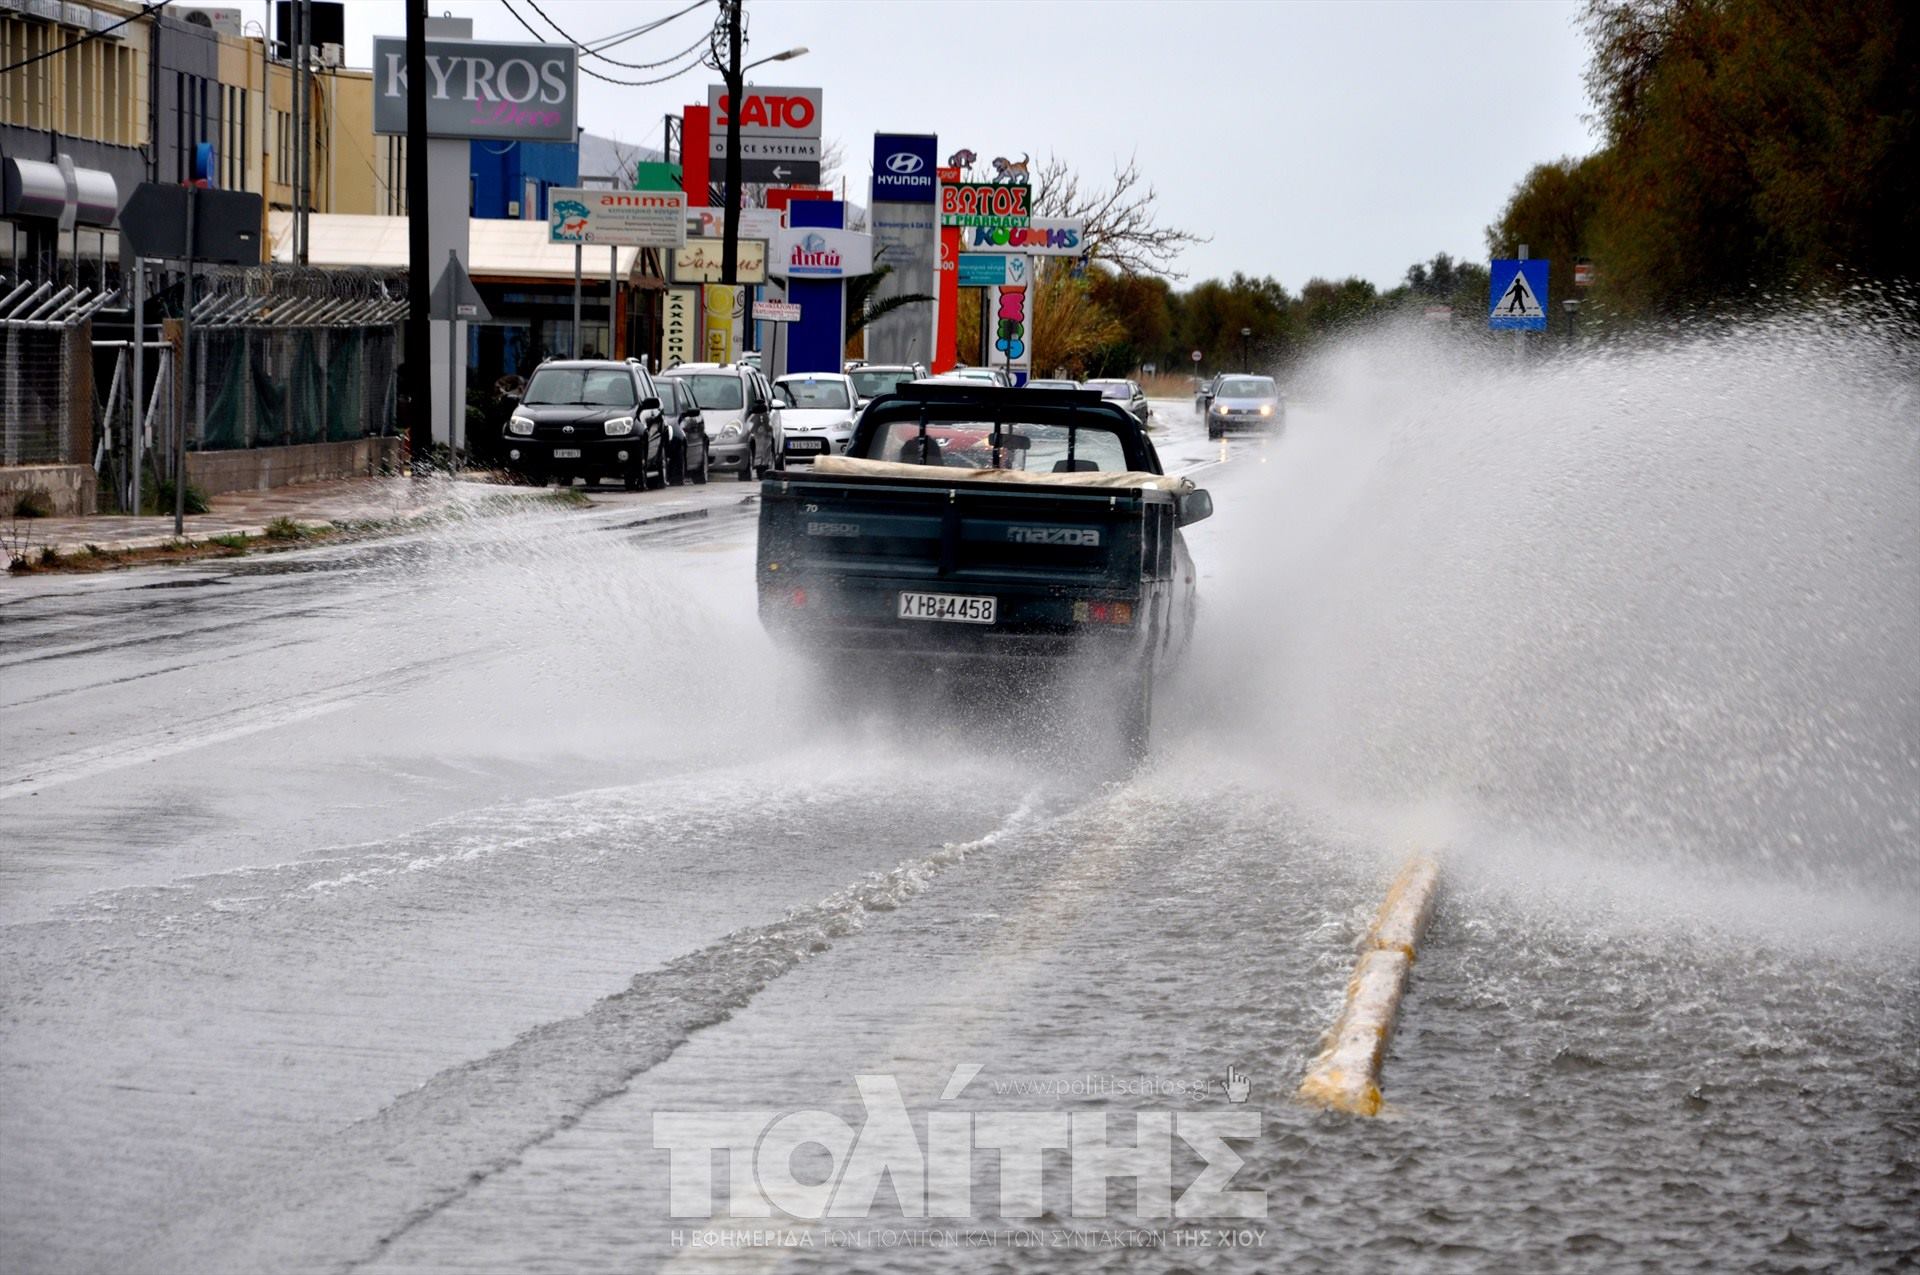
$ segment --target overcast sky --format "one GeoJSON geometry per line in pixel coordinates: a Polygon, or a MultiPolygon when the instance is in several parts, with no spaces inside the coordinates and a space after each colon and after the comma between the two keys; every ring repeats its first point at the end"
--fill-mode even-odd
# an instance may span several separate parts
{"type": "MultiPolygon", "coordinates": [[[[1194,0],[747,0],[751,59],[804,44],[807,56],[755,70],[750,80],[824,89],[824,135],[845,145],[850,189],[865,191],[875,129],[939,134],[942,157],[964,145],[984,157],[1061,154],[1091,177],[1134,154],[1157,190],[1161,220],[1209,237],[1176,263],[1189,282],[1238,270],[1274,276],[1293,291],[1312,277],[1356,274],[1388,287],[1414,262],[1438,252],[1484,258],[1484,230],[1531,164],[1593,149],[1581,79],[1585,57],[1573,3],[1472,0],[1325,3],[1194,0]]],[[[663,116],[690,102],[703,102],[712,73],[700,68],[658,87],[618,87],[583,76],[581,125],[595,133],[659,147],[663,116]]],[[[681,9],[692,0],[537,0],[543,10],[576,38],[591,41],[681,9]]],[[[477,39],[529,40],[507,5],[546,31],[528,0],[431,0],[430,12],[473,18],[477,39]]],[[[607,53],[630,62],[654,62],[693,44],[716,15],[712,3],[607,53]]],[[[347,0],[348,63],[366,67],[373,35],[404,33],[399,0],[347,0]]],[[[654,76],[585,59],[582,64],[624,79],[654,76]]],[[[236,5],[258,19],[265,0],[236,5]]]]}

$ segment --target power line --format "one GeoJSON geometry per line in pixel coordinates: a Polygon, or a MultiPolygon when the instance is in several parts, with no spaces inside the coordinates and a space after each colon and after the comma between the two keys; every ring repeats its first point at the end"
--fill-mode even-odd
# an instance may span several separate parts
{"type": "MultiPolygon", "coordinates": [[[[621,79],[603,74],[583,65],[577,66],[579,71],[593,78],[612,84],[629,87],[647,87],[661,84],[685,74],[701,64],[698,58],[658,78],[639,80],[621,79]]],[[[551,43],[548,39],[522,16],[513,6],[509,0],[502,0],[503,6],[529,33],[542,43],[551,43]]],[[[573,38],[560,31],[570,42],[573,38]]],[[[692,46],[677,58],[699,45],[692,46]]]]}
{"type": "MultiPolygon", "coordinates": [[[[536,0],[527,0],[528,5],[564,39],[580,48],[583,53],[619,67],[632,70],[653,70],[677,61],[691,51],[699,41],[678,53],[656,62],[636,63],[622,61],[599,52],[599,48],[612,46],[603,40],[598,46],[589,45],[575,38],[544,11],[536,0]]],[[[620,36],[622,41],[647,33],[705,5],[710,0],[696,0],[693,4],[620,36]]]]}
{"type": "Polygon", "coordinates": [[[151,4],[143,4],[139,13],[134,14],[103,29],[88,32],[79,39],[58,48],[48,50],[29,58],[0,68],[0,74],[10,73],[43,60],[69,51],[138,20],[153,15],[174,0],[156,0],[151,4]]]}

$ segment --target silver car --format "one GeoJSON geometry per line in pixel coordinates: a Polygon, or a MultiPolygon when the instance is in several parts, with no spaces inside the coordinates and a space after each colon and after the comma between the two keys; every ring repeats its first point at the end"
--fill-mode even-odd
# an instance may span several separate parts
{"type": "Polygon", "coordinates": [[[782,406],[760,370],[745,364],[690,363],[676,366],[661,376],[676,380],[689,389],[705,423],[713,472],[738,474],[742,481],[751,481],[782,465],[784,438],[782,406]]]}
{"type": "Polygon", "coordinates": [[[1209,438],[1218,439],[1231,429],[1256,429],[1278,433],[1285,425],[1285,404],[1274,378],[1263,376],[1222,374],[1214,383],[1205,408],[1209,438]]]}
{"type": "Polygon", "coordinates": [[[1091,379],[1085,382],[1084,388],[1099,392],[1103,398],[1115,403],[1134,416],[1144,430],[1149,427],[1152,413],[1147,398],[1139,385],[1131,380],[1116,379],[1091,379]]]}

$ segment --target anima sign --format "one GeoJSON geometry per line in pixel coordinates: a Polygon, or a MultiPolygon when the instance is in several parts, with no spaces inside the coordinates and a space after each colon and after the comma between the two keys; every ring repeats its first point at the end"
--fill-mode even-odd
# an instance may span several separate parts
{"type": "Polygon", "coordinates": [[[1031,219],[1031,187],[1024,184],[1009,185],[1005,184],[964,182],[941,185],[940,190],[940,224],[944,226],[1002,228],[1025,227],[1031,219]]]}
{"type": "MultiPolygon", "coordinates": [[[[428,133],[433,137],[566,142],[576,141],[577,52],[570,46],[429,39],[426,43],[428,133]]],[[[405,134],[408,86],[405,65],[405,40],[397,37],[374,38],[374,132],[382,134],[405,134]]]]}
{"type": "Polygon", "coordinates": [[[549,239],[551,243],[608,244],[649,247],[678,247],[686,242],[686,197],[682,191],[624,191],[608,189],[554,188],[548,192],[549,239]]]}

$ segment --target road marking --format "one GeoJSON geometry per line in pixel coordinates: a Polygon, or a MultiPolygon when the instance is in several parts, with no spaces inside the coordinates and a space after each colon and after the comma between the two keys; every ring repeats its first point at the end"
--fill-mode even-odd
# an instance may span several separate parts
{"type": "Polygon", "coordinates": [[[1348,986],[1344,1007],[1323,1039],[1323,1046],[1296,1092],[1300,1100],[1351,1114],[1374,1116],[1381,1110],[1380,1068],[1416,950],[1433,906],[1438,884],[1438,865],[1432,858],[1418,854],[1407,861],[1388,892],[1370,930],[1348,986]]]}

